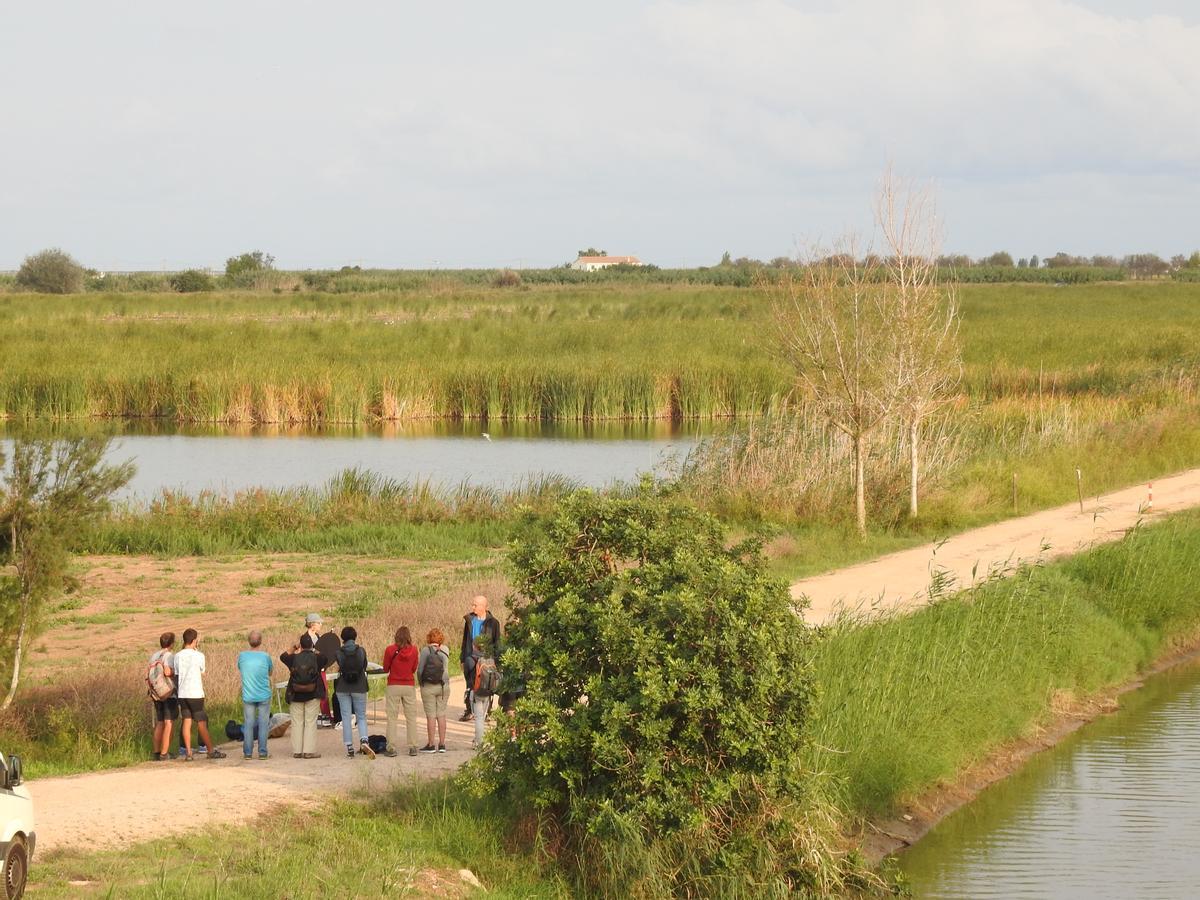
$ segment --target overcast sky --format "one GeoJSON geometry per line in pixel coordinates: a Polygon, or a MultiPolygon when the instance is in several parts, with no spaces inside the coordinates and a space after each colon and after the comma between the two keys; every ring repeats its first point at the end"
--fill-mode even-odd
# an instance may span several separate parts
{"type": "Polygon", "coordinates": [[[1200,248],[1200,3],[1190,0],[849,0],[702,2],[313,3],[305,2],[62,2],[10,4],[0,25],[0,268],[11,269],[37,248],[61,245],[87,265],[110,269],[216,266],[235,252],[261,247],[285,267],[554,265],[590,244],[666,266],[712,264],[723,251],[765,258],[794,252],[798,244],[869,224],[870,194],[889,158],[900,173],[935,181],[950,250],[979,254],[1182,252],[1200,248]]]}

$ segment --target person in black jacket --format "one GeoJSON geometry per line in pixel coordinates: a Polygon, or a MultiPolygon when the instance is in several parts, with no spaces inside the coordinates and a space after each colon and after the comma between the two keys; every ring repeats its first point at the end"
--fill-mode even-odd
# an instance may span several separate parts
{"type": "Polygon", "coordinates": [[[357,752],[374,760],[375,754],[368,742],[368,730],[366,718],[368,683],[366,672],[368,662],[365,650],[357,644],[357,630],[352,626],[345,626],[341,632],[342,645],[337,654],[339,673],[335,688],[335,694],[341,714],[344,740],[348,757],[352,758],[356,755],[354,747],[352,721],[357,720],[360,739],[357,752]]]}
{"type": "Polygon", "coordinates": [[[285,695],[292,721],[291,736],[294,757],[312,759],[321,757],[315,750],[316,743],[317,717],[321,702],[326,699],[326,688],[321,675],[330,662],[315,650],[311,636],[305,632],[291,651],[282,653],[279,658],[290,671],[285,695]]]}
{"type": "Polygon", "coordinates": [[[465,710],[459,721],[467,722],[473,720],[472,695],[472,686],[474,682],[475,662],[479,658],[474,648],[476,640],[482,640],[492,654],[498,656],[500,644],[500,623],[488,610],[488,599],[482,595],[477,595],[472,602],[472,612],[464,616],[464,623],[460,653],[460,659],[466,682],[464,701],[465,710]]]}

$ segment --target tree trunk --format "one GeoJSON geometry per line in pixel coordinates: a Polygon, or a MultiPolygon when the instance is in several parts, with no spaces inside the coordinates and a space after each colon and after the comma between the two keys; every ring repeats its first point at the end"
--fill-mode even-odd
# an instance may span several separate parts
{"type": "Polygon", "coordinates": [[[910,432],[910,502],[909,513],[911,518],[916,518],[918,514],[918,485],[919,463],[919,420],[914,416],[909,422],[910,432]]]}
{"type": "Polygon", "coordinates": [[[12,662],[12,672],[8,691],[3,702],[0,706],[0,711],[8,709],[14,698],[18,686],[20,670],[28,622],[28,617],[23,607],[21,615],[21,621],[17,637],[16,646],[12,662]]]}
{"type": "Polygon", "coordinates": [[[866,440],[864,435],[859,434],[854,437],[855,486],[856,524],[860,536],[865,536],[866,530],[865,491],[865,470],[866,440]]]}

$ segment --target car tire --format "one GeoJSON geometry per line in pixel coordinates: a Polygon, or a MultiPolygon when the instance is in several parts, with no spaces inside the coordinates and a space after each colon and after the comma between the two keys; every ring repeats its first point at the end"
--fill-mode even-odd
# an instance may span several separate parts
{"type": "Polygon", "coordinates": [[[28,852],[24,839],[20,836],[16,836],[10,845],[4,860],[4,900],[17,900],[23,895],[27,880],[28,872],[28,852]]]}

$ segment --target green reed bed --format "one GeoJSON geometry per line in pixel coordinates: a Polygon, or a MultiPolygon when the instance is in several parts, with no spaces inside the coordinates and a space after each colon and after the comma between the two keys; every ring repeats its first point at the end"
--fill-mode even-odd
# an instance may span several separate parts
{"type": "Polygon", "coordinates": [[[959,595],[943,599],[914,614],[871,621],[844,620],[830,627],[816,649],[816,677],[822,689],[810,765],[831,775],[839,803],[853,816],[880,815],[979,761],[1004,742],[1026,736],[1049,718],[1063,697],[1081,697],[1128,680],[1174,646],[1193,640],[1200,625],[1200,514],[1190,512],[1133,532],[1123,540],[1052,565],[1024,569],[1005,581],[993,581],[959,595]]]}
{"type": "Polygon", "coordinates": [[[393,555],[422,560],[478,560],[487,558],[506,541],[513,514],[523,505],[541,510],[572,488],[571,482],[558,477],[534,478],[509,491],[466,484],[444,489],[424,482],[397,481],[363,470],[349,468],[321,487],[241,491],[231,495],[208,492],[195,496],[165,490],[149,501],[123,504],[78,540],[76,550],[82,553],[146,553],[166,555],[209,555],[240,551],[307,552],[338,552],[393,555]]]}
{"type": "MultiPolygon", "coordinates": [[[[0,342],[6,353],[0,376],[0,417],[157,417],[186,422],[347,424],[422,418],[565,419],[753,416],[785,407],[791,399],[789,374],[774,353],[769,305],[757,289],[614,281],[575,285],[548,285],[514,291],[478,286],[425,286],[363,294],[241,292],[188,295],[166,294],[0,295],[0,342]]],[[[1123,283],[1057,287],[1042,285],[969,285],[961,287],[966,396],[983,401],[1025,396],[1117,394],[1196,370],[1200,340],[1200,285],[1123,283]]]]}

